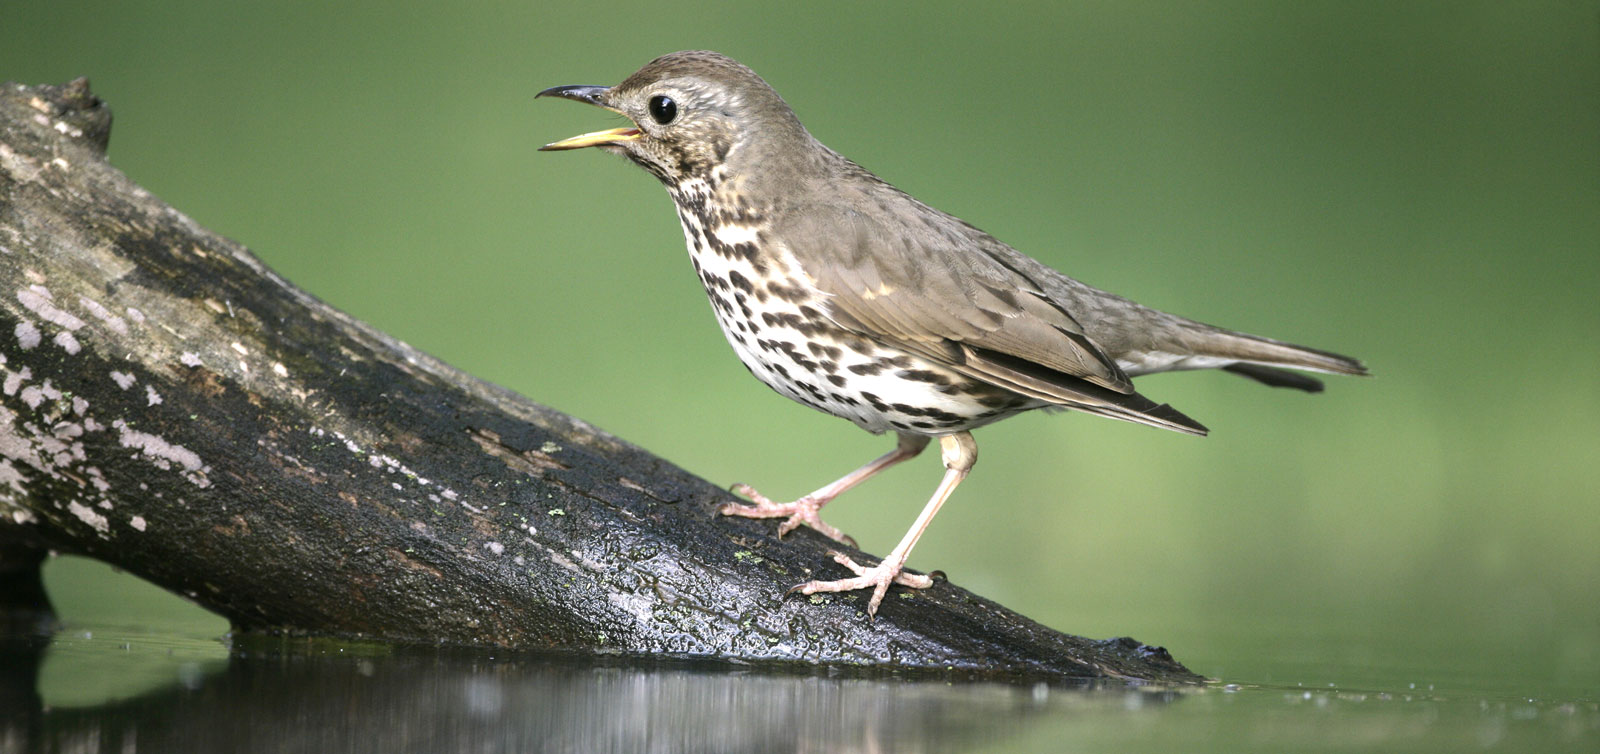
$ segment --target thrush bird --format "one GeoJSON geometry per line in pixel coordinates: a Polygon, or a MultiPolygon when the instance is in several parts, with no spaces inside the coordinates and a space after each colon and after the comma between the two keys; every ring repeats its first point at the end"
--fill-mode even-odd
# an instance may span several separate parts
{"type": "Polygon", "coordinates": [[[727,339],[749,372],[784,396],[877,433],[896,432],[895,449],[795,502],[774,502],[744,484],[733,488],[754,503],[725,505],[723,515],[784,519],[779,536],[805,524],[842,543],[850,540],[818,517],[822,506],[880,471],[917,455],[938,437],[946,471],[938,487],[904,538],[879,565],[867,567],[836,551],[833,559],[856,574],[853,578],[809,581],[794,588],[805,594],[873,589],[867,612],[874,615],[891,583],[922,589],[932,581],[903,567],[921,533],[977,460],[972,429],[1033,409],[1063,408],[1195,435],[1208,432],[1198,421],[1136,392],[1130,378],[1157,372],[1218,368],[1274,386],[1320,391],[1320,380],[1281,367],[1340,374],[1366,374],[1360,361],[1341,355],[1224,329],[1155,310],[1069,278],[951,215],[925,205],[815,140],[773,88],[746,66],[716,52],[690,51],[660,56],[615,86],[558,86],[537,94],[586,102],[625,116],[631,124],[546,144],[542,151],[596,147],[625,157],[660,179],[675,202],[692,262],[727,339]]]}

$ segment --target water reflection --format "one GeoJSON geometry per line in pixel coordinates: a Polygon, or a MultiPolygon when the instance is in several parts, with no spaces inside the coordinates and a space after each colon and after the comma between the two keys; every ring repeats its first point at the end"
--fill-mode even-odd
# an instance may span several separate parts
{"type": "Polygon", "coordinates": [[[221,661],[196,659],[190,648],[150,644],[129,636],[66,631],[47,647],[38,641],[4,640],[7,671],[1,677],[0,750],[196,751],[743,752],[948,752],[984,746],[1018,733],[1045,714],[1058,719],[1079,710],[1119,711],[1167,704],[1176,692],[1117,684],[1058,686],[925,679],[803,676],[669,664],[597,663],[526,655],[511,656],[375,645],[250,639],[221,661]],[[67,687],[94,676],[92,658],[99,654],[106,670],[166,658],[167,681],[132,695],[109,694],[98,704],[82,704],[88,695],[67,687]],[[61,654],[75,658],[63,667],[61,654]]]}

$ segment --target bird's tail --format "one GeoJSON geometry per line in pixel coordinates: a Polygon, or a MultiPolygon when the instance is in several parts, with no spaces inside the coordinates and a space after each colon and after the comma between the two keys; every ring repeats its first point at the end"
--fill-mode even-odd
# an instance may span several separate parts
{"type": "Polygon", "coordinates": [[[1340,354],[1239,332],[1218,329],[1206,333],[1195,346],[1196,352],[1231,361],[1220,368],[1250,378],[1271,386],[1295,388],[1309,392],[1319,392],[1324,388],[1321,380],[1285,368],[1336,374],[1365,376],[1370,372],[1360,360],[1340,354]]]}

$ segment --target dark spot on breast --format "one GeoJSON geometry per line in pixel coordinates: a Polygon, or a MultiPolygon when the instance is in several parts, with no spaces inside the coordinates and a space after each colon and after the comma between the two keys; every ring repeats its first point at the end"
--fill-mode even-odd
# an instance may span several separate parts
{"type": "Polygon", "coordinates": [[[957,414],[937,409],[924,409],[924,414],[935,421],[947,426],[954,426],[968,422],[967,418],[957,414]]]}
{"type": "Polygon", "coordinates": [[[836,331],[835,337],[837,341],[841,342],[849,349],[860,354],[870,356],[878,350],[877,346],[871,341],[865,338],[841,331],[836,331]]]}
{"type": "Polygon", "coordinates": [[[815,372],[817,369],[817,364],[805,356],[794,344],[787,342],[782,342],[780,345],[781,350],[793,363],[810,372],[815,372]]]}
{"type": "MultiPolygon", "coordinates": [[[[841,356],[842,350],[835,346],[825,345],[812,340],[806,345],[813,355],[835,360],[841,356]]],[[[806,313],[809,309],[814,315],[814,311],[809,307],[801,306],[800,311],[801,317],[812,317],[806,313]]]]}
{"type": "Polygon", "coordinates": [[[1000,409],[1010,408],[1020,404],[1014,396],[1002,393],[994,393],[994,394],[978,396],[976,401],[985,408],[1000,409]]]}
{"type": "Polygon", "coordinates": [[[917,369],[904,369],[896,372],[897,377],[911,381],[931,383],[939,385],[948,385],[951,381],[946,375],[929,370],[917,369]]]}
{"type": "Polygon", "coordinates": [[[767,291],[779,299],[793,303],[805,302],[809,297],[804,288],[797,284],[789,285],[775,279],[767,284],[767,291]]]}

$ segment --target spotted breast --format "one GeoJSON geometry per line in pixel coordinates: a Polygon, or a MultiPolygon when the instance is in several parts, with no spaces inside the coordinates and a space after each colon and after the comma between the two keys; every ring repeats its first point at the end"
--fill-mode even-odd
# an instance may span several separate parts
{"type": "Polygon", "coordinates": [[[704,286],[722,332],[748,370],[775,391],[802,404],[851,421],[869,431],[940,435],[979,427],[1042,404],[905,353],[884,348],[866,336],[841,328],[827,316],[827,296],[816,288],[789,251],[766,236],[764,214],[718,192],[717,170],[707,179],[689,179],[670,187],[694,268],[704,286]]]}

